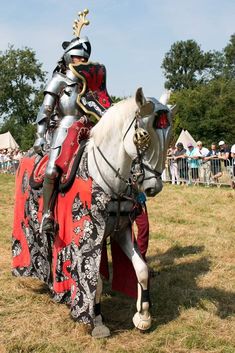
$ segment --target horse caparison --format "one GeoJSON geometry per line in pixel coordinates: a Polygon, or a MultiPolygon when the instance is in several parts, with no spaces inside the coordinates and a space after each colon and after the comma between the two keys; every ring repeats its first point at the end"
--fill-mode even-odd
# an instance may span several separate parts
{"type": "Polygon", "coordinates": [[[29,180],[37,159],[33,156],[27,156],[22,159],[16,178],[16,198],[13,237],[13,274],[17,276],[30,276],[37,277],[48,285],[56,301],[70,304],[72,317],[77,321],[92,325],[92,336],[103,337],[110,335],[110,331],[103,323],[100,307],[100,300],[102,292],[102,283],[100,272],[105,272],[104,242],[107,237],[111,237],[115,255],[115,248],[123,254],[122,261],[127,260],[122,265],[125,269],[124,274],[128,275],[128,284],[123,276],[114,276],[119,272],[118,260],[113,261],[115,267],[112,287],[132,296],[137,296],[137,311],[132,319],[136,328],[145,331],[151,327],[151,316],[149,310],[149,289],[148,268],[140,253],[132,234],[133,208],[136,204],[136,194],[139,190],[143,191],[149,196],[155,196],[162,188],[161,174],[163,169],[172,126],[171,112],[167,106],[152,98],[145,98],[141,89],[137,89],[136,96],[122,101],[112,106],[92,129],[72,185],[68,191],[58,193],[54,211],[56,221],[58,225],[53,236],[38,233],[42,214],[42,192],[40,188],[35,189],[30,186],[29,180]],[[142,141],[138,145],[135,139],[137,129],[145,132],[141,136],[147,137],[148,144],[141,151],[142,141]],[[120,277],[125,283],[120,283],[120,277]]]}

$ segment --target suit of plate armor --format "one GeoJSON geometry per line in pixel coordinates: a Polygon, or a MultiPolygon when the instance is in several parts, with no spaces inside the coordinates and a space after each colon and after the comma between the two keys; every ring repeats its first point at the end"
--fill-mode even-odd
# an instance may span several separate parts
{"type": "Polygon", "coordinates": [[[59,119],[58,127],[55,128],[51,143],[50,150],[49,161],[46,169],[44,185],[44,191],[46,190],[44,197],[44,212],[48,211],[50,207],[49,206],[51,195],[50,188],[54,189],[54,184],[58,174],[58,170],[55,164],[55,162],[60,153],[61,147],[67,135],[68,128],[77,120],[82,116],[82,112],[79,108],[76,102],[80,87],[78,78],[74,76],[70,70],[66,70],[66,74],[55,73],[45,90],[45,97],[37,119],[38,128],[37,131],[37,139],[35,142],[34,147],[35,151],[40,153],[41,149],[46,142],[44,137],[46,132],[48,123],[52,123],[51,119],[56,109],[56,112],[59,119]]]}
{"type": "Polygon", "coordinates": [[[46,134],[51,125],[55,125],[57,119],[57,125],[54,129],[50,144],[49,159],[45,173],[45,177],[43,185],[43,201],[44,199],[43,215],[40,232],[43,230],[48,231],[53,230],[54,224],[51,210],[52,208],[51,201],[59,171],[55,163],[60,153],[64,141],[67,135],[68,130],[84,113],[77,103],[77,98],[82,86],[82,82],[69,68],[69,64],[72,63],[72,56],[83,58],[83,61],[87,61],[90,55],[91,49],[89,41],[87,37],[81,38],[77,37],[70,42],[64,42],[62,45],[65,50],[65,52],[56,69],[50,81],[47,85],[44,91],[44,100],[36,120],[37,126],[37,138],[34,144],[34,149],[36,153],[41,154],[45,151],[46,143],[46,134]]]}

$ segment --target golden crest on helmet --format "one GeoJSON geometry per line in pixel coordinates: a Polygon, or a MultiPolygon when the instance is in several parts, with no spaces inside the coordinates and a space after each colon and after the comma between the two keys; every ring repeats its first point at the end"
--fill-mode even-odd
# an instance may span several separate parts
{"type": "Polygon", "coordinates": [[[80,37],[80,33],[83,26],[85,25],[89,25],[90,22],[86,19],[86,15],[90,12],[88,11],[90,10],[86,9],[85,10],[78,13],[78,19],[74,21],[74,23],[73,27],[74,33],[77,37],[80,37]]]}

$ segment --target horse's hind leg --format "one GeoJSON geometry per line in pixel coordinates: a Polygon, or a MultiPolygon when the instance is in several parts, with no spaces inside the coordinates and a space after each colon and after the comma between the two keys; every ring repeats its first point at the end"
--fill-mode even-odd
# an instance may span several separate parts
{"type": "Polygon", "coordinates": [[[95,301],[95,312],[94,327],[92,331],[92,336],[96,338],[102,338],[110,336],[110,331],[108,327],[104,325],[103,320],[101,313],[100,304],[103,287],[102,279],[101,278],[99,274],[99,276],[96,290],[95,301]]]}
{"type": "Polygon", "coordinates": [[[149,280],[148,276],[149,276],[148,268],[140,253],[136,243],[133,243],[131,237],[131,229],[129,229],[125,232],[116,236],[114,234],[113,237],[117,242],[127,256],[132,262],[138,281],[138,295],[137,302],[136,307],[137,305],[137,311],[133,318],[133,322],[135,326],[139,329],[144,331],[150,328],[151,324],[151,316],[149,312],[150,303],[149,294],[149,280]]]}

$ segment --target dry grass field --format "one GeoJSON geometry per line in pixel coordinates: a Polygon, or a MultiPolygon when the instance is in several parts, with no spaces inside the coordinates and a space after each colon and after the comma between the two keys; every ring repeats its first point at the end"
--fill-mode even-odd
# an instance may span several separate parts
{"type": "Polygon", "coordinates": [[[37,280],[11,277],[11,232],[13,216],[14,190],[14,176],[0,175],[0,345],[0,352],[15,353],[96,353],[107,352],[124,353],[128,352],[161,353],[235,353],[235,248],[234,244],[235,232],[235,192],[230,189],[177,186],[165,185],[164,190],[154,199],[148,201],[151,230],[148,262],[155,272],[155,277],[151,279],[151,289],[153,324],[150,332],[143,334],[133,328],[132,317],[135,311],[135,304],[133,300],[111,291],[109,285],[105,284],[105,293],[103,297],[103,309],[107,324],[113,333],[109,339],[96,340],[91,338],[84,327],[72,321],[67,307],[53,302],[44,285],[37,280]]]}

